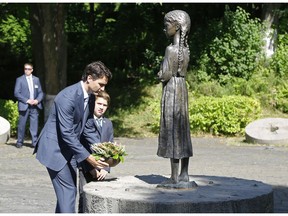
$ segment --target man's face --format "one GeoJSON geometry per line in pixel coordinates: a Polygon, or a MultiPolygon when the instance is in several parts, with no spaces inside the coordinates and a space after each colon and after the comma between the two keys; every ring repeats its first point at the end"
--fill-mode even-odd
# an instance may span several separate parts
{"type": "Polygon", "coordinates": [[[101,78],[99,78],[95,80],[92,79],[92,76],[88,76],[87,80],[88,82],[88,91],[93,93],[97,96],[99,92],[103,91],[105,90],[105,86],[106,86],[108,82],[108,78],[105,76],[101,78]]]}
{"type": "Polygon", "coordinates": [[[29,65],[24,65],[24,72],[26,76],[32,75],[30,74],[33,72],[33,68],[29,65]]]}
{"type": "Polygon", "coordinates": [[[100,117],[105,113],[108,107],[108,103],[107,100],[103,99],[105,98],[100,97],[96,97],[95,103],[94,114],[96,116],[99,118],[100,117]]]}

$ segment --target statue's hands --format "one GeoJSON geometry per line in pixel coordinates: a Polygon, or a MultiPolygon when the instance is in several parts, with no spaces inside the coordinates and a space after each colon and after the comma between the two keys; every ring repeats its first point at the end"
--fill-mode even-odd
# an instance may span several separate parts
{"type": "Polygon", "coordinates": [[[163,72],[161,69],[157,74],[159,80],[160,79],[161,79],[163,72]]]}

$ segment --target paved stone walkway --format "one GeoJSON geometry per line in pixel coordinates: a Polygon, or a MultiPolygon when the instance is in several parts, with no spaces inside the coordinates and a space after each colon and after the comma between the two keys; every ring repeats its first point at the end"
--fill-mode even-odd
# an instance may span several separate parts
{"type": "MultiPolygon", "coordinates": [[[[192,138],[194,155],[190,160],[189,173],[193,180],[193,175],[202,175],[213,176],[234,177],[260,181],[273,186],[274,192],[274,213],[288,213],[288,146],[254,145],[244,143],[242,139],[202,138],[192,138]]],[[[29,141],[20,149],[15,148],[15,139],[10,139],[7,144],[0,144],[0,213],[54,213],[56,199],[54,193],[46,168],[39,163],[32,154],[33,150],[29,141]]],[[[156,155],[157,147],[157,138],[136,139],[118,138],[115,140],[125,145],[128,155],[124,163],[112,168],[109,178],[112,177],[132,175],[170,175],[170,164],[169,159],[160,158],[156,155]]]]}

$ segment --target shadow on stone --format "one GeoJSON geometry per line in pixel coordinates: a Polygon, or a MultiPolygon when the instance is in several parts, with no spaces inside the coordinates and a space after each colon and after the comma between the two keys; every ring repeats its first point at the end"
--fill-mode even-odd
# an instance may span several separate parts
{"type": "Polygon", "coordinates": [[[159,184],[164,181],[169,179],[165,177],[160,175],[150,174],[152,175],[136,175],[135,177],[149,184],[159,184]]]}

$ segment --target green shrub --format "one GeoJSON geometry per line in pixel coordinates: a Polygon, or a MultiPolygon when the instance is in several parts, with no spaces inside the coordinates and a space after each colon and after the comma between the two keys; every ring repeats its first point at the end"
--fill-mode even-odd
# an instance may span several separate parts
{"type": "Polygon", "coordinates": [[[251,18],[249,13],[245,12],[241,7],[237,7],[236,13],[227,8],[224,15],[223,20],[219,21],[212,30],[211,34],[214,34],[214,38],[212,38],[210,43],[206,46],[197,63],[198,65],[197,76],[200,81],[207,80],[207,75],[215,79],[218,79],[225,82],[225,76],[228,75],[231,77],[240,77],[245,79],[249,79],[258,64],[257,59],[260,59],[261,55],[261,50],[263,43],[261,31],[262,27],[260,20],[251,18]]]}
{"type": "Polygon", "coordinates": [[[278,43],[276,51],[277,52],[273,55],[271,63],[271,67],[273,68],[277,75],[278,75],[281,77],[287,77],[288,75],[288,64],[287,60],[288,56],[288,35],[286,34],[282,34],[278,36],[278,43]]]}
{"type": "Polygon", "coordinates": [[[161,100],[154,98],[152,101],[152,99],[148,101],[146,110],[147,109],[152,115],[150,116],[153,116],[153,120],[152,118],[151,121],[148,126],[150,127],[151,132],[155,133],[155,134],[159,133],[160,124],[161,106],[161,100]]]}
{"type": "Polygon", "coordinates": [[[12,100],[4,100],[0,99],[0,116],[1,116],[7,120],[10,124],[11,127],[10,130],[11,135],[15,135],[17,130],[17,124],[19,115],[17,106],[17,102],[13,102],[12,100]]]}
{"type": "Polygon", "coordinates": [[[261,113],[260,103],[257,100],[242,96],[223,96],[222,98],[208,97],[201,97],[195,100],[190,102],[189,112],[190,116],[190,125],[192,132],[206,132],[211,133],[217,135],[221,134],[226,135],[234,135],[239,133],[243,133],[246,125],[259,117],[261,113]]]}
{"type": "Polygon", "coordinates": [[[279,86],[276,91],[276,96],[275,101],[276,105],[275,103],[276,109],[277,109],[283,112],[284,113],[288,113],[288,86],[287,84],[283,84],[283,86],[279,86]]]}

